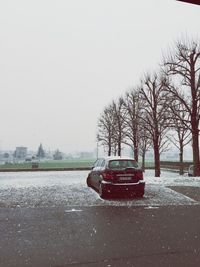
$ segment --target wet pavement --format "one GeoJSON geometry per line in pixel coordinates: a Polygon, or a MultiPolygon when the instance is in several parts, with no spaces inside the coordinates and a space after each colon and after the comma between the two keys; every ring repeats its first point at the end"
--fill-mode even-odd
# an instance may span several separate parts
{"type": "Polygon", "coordinates": [[[83,267],[136,267],[151,266],[149,267],[172,266],[181,267],[200,266],[200,205],[185,206],[139,207],[110,206],[80,207],[7,208],[0,208],[0,234],[1,238],[0,247],[0,267],[23,267],[27,266],[32,267],[83,267]]]}
{"type": "Polygon", "coordinates": [[[118,199],[102,200],[93,189],[87,187],[85,180],[88,172],[64,172],[0,174],[0,267],[81,267],[141,267],[145,266],[160,267],[179,266],[183,267],[200,266],[200,201],[199,197],[200,189],[200,178],[181,177],[172,173],[164,173],[162,178],[155,178],[150,171],[145,173],[146,188],[144,198],[136,199],[118,199]]]}

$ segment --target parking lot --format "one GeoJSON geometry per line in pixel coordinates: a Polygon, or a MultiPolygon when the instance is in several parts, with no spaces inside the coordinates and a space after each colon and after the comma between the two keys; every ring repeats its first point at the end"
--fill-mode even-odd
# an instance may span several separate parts
{"type": "Polygon", "coordinates": [[[195,205],[199,203],[197,198],[193,197],[192,189],[197,191],[200,187],[200,178],[196,177],[180,176],[176,173],[172,172],[163,171],[161,177],[159,178],[154,177],[154,172],[151,170],[147,170],[144,175],[146,184],[146,188],[144,198],[140,199],[115,199],[105,200],[101,199],[95,191],[87,186],[85,181],[88,173],[87,171],[55,172],[38,172],[4,173],[0,173],[0,207],[12,208],[19,207],[40,207],[71,206],[103,206],[107,205],[120,206],[156,206],[179,205],[195,205]]]}

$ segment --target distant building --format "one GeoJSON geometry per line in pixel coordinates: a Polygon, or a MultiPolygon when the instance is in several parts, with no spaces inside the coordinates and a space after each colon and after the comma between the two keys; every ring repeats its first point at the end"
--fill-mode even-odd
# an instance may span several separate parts
{"type": "Polygon", "coordinates": [[[27,155],[27,147],[16,147],[15,152],[14,150],[14,155],[13,156],[18,159],[25,159],[27,155]]]}

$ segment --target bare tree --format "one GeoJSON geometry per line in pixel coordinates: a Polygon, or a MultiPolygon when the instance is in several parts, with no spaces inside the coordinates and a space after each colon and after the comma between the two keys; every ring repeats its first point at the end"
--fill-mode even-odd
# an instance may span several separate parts
{"type": "Polygon", "coordinates": [[[114,113],[114,121],[115,119],[114,126],[115,128],[114,133],[114,137],[113,135],[115,142],[116,140],[117,148],[117,155],[120,156],[121,156],[122,148],[122,143],[124,143],[125,135],[126,137],[125,128],[125,119],[124,119],[126,115],[125,112],[126,112],[123,107],[124,103],[123,99],[121,96],[117,102],[113,101],[112,104],[113,109],[114,113]]]}
{"type": "Polygon", "coordinates": [[[194,176],[200,176],[200,169],[199,146],[199,134],[200,102],[200,46],[198,42],[192,41],[186,41],[180,42],[180,41],[175,44],[175,50],[171,51],[168,56],[164,59],[165,73],[170,77],[174,78],[174,83],[178,83],[178,88],[174,86],[169,86],[168,89],[174,98],[178,101],[184,106],[184,110],[189,114],[189,128],[192,134],[193,159],[194,167],[194,176]]]}
{"type": "Polygon", "coordinates": [[[99,141],[105,148],[107,150],[108,156],[110,156],[112,152],[114,131],[115,131],[115,119],[112,105],[110,105],[106,107],[101,115],[101,116],[98,123],[98,128],[97,141],[99,141]]]}
{"type": "Polygon", "coordinates": [[[138,152],[139,136],[139,116],[140,106],[139,95],[138,91],[133,89],[125,94],[124,101],[124,107],[126,111],[124,117],[125,126],[126,130],[125,132],[126,136],[125,144],[129,145],[132,149],[134,153],[134,157],[136,161],[138,161],[139,151],[138,152]]]}
{"type": "Polygon", "coordinates": [[[144,173],[145,170],[145,161],[146,153],[152,145],[151,138],[150,140],[149,135],[145,127],[143,127],[142,122],[141,120],[139,132],[140,133],[139,142],[139,146],[138,144],[139,149],[139,153],[142,158],[142,169],[144,173]]]}
{"type": "Polygon", "coordinates": [[[168,136],[168,138],[175,147],[178,148],[179,152],[179,157],[180,165],[179,174],[182,175],[184,174],[183,158],[184,152],[184,148],[191,140],[191,132],[189,131],[187,123],[188,123],[188,114],[184,108],[184,105],[175,100],[173,101],[172,101],[170,106],[172,115],[171,125],[173,130],[172,134],[168,136]]]}
{"type": "Polygon", "coordinates": [[[146,132],[148,132],[151,138],[153,146],[154,151],[155,173],[155,177],[160,177],[160,154],[166,149],[167,145],[166,135],[168,130],[168,123],[169,125],[168,119],[169,115],[168,104],[169,99],[168,98],[168,92],[164,91],[166,81],[165,77],[155,74],[151,76],[147,74],[142,82],[140,90],[140,99],[142,102],[142,109],[141,118],[143,121],[144,128],[146,132]]]}

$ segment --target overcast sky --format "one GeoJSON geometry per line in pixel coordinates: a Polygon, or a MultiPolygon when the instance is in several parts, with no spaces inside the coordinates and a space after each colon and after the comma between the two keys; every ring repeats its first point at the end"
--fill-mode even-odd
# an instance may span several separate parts
{"type": "Polygon", "coordinates": [[[162,57],[162,53],[176,40],[186,34],[193,37],[198,38],[200,19],[200,7],[172,0],[151,0],[145,1],[131,0],[7,0],[0,3],[0,149],[13,149],[17,146],[26,146],[30,149],[36,150],[41,142],[46,149],[59,149],[65,152],[94,150],[96,146],[95,142],[98,119],[105,106],[134,86],[138,84],[144,72],[152,72],[157,69],[162,57]]]}

